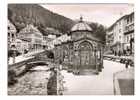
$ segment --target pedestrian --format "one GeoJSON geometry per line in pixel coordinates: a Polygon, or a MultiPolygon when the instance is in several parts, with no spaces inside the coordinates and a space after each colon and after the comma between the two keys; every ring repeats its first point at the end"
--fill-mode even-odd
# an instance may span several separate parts
{"type": "Polygon", "coordinates": [[[127,69],[129,64],[129,62],[130,61],[126,60],[125,68],[127,69]]]}

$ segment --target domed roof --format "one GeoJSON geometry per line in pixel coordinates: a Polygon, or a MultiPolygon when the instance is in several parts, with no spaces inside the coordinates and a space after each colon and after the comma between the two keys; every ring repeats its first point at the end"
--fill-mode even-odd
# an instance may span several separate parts
{"type": "Polygon", "coordinates": [[[84,30],[91,31],[92,31],[92,29],[88,24],[84,22],[82,17],[80,17],[80,21],[71,28],[71,31],[77,31],[81,30],[86,31],[84,30]]]}

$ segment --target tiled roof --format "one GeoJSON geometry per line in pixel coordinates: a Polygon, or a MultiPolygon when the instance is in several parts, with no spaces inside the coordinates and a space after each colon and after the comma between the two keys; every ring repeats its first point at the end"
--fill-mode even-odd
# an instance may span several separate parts
{"type": "Polygon", "coordinates": [[[83,18],[80,18],[80,21],[72,27],[71,31],[76,31],[83,30],[92,31],[92,28],[86,23],[81,19],[83,18]]]}

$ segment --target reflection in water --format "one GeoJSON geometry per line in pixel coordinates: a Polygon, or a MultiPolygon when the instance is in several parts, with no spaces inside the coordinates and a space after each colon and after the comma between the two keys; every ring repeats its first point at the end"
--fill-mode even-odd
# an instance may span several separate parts
{"type": "Polygon", "coordinates": [[[15,95],[13,94],[18,95],[47,95],[47,83],[49,78],[50,72],[48,69],[47,71],[48,67],[46,66],[36,66],[35,68],[30,70],[30,71],[20,78],[18,79],[18,83],[13,86],[14,87],[9,87],[8,90],[8,94],[15,95]]]}
{"type": "Polygon", "coordinates": [[[33,68],[23,76],[18,79],[18,83],[17,83],[13,86],[12,87],[8,87],[8,94],[11,95],[62,95],[63,93],[63,78],[65,78],[61,75],[60,70],[56,69],[55,70],[53,69],[54,70],[51,69],[47,66],[37,66],[33,68]]]}

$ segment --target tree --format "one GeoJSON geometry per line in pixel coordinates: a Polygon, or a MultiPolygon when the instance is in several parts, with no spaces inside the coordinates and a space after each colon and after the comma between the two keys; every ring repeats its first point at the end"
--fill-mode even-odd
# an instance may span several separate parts
{"type": "Polygon", "coordinates": [[[93,31],[93,33],[96,37],[97,35],[97,38],[102,39],[100,40],[105,41],[106,29],[103,25],[96,23],[91,23],[89,24],[93,31]]]}

